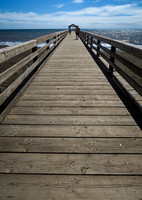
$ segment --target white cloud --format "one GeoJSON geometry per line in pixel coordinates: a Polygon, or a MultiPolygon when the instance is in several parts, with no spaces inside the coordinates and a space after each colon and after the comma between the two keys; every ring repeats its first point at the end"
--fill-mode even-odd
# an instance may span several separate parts
{"type": "Polygon", "coordinates": [[[84,0],[73,0],[73,3],[84,3],[84,0]]]}
{"type": "Polygon", "coordinates": [[[61,8],[65,5],[63,4],[59,4],[61,5],[57,5],[57,8],[61,8]]]}
{"type": "Polygon", "coordinates": [[[110,5],[99,7],[90,7],[86,8],[76,11],[68,12],[62,11],[54,13],[46,14],[40,14],[31,12],[27,13],[18,12],[9,13],[11,12],[6,12],[4,13],[0,12],[0,25],[2,28],[2,24],[6,25],[11,27],[14,23],[16,28],[16,23],[19,29],[21,23],[21,28],[67,28],[68,25],[74,23],[74,24],[78,24],[81,28],[140,28],[142,24],[142,7],[138,7],[138,5],[134,4],[126,4],[128,5],[124,5],[116,6],[110,5]]]}

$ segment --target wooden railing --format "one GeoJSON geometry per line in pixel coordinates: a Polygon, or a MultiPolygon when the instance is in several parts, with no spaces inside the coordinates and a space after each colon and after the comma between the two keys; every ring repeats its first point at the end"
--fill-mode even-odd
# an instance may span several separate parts
{"type": "Polygon", "coordinates": [[[31,50],[31,53],[27,56],[25,57],[17,63],[12,66],[11,66],[0,74],[0,86],[4,83],[9,79],[17,72],[23,68],[28,64],[30,63],[30,64],[21,75],[20,73],[17,78],[13,80],[14,81],[0,93],[0,104],[1,108],[2,106],[7,99],[17,88],[33,70],[41,63],[66,36],[68,32],[69,31],[62,31],[60,32],[55,32],[57,33],[47,35],[27,42],[16,45],[12,47],[8,47],[0,50],[0,62],[1,66],[4,63],[9,61],[9,59],[13,58],[29,50],[31,50]],[[46,43],[43,47],[38,48],[39,43],[40,44],[47,42],[46,43]]]}
{"type": "Polygon", "coordinates": [[[108,71],[113,74],[113,71],[117,71],[137,92],[141,95],[142,95],[142,48],[140,48],[135,45],[134,45],[117,40],[99,36],[88,32],[81,31],[80,36],[83,41],[89,46],[91,50],[95,50],[96,54],[96,56],[101,57],[108,63],[109,67],[108,66],[108,71]],[[130,56],[123,57],[123,54],[127,54],[126,53],[130,56]],[[131,61],[131,56],[133,57],[133,61],[131,61]],[[108,49],[106,46],[107,44],[109,47],[108,49]]]}

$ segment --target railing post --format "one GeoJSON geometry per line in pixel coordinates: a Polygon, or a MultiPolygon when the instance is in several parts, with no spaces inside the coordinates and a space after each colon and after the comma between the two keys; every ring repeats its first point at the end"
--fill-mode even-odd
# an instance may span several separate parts
{"type": "MultiPolygon", "coordinates": [[[[47,45],[49,42],[49,38],[46,42],[47,45]]],[[[50,47],[49,45],[47,48],[47,51],[50,47]]]]}
{"type": "MultiPolygon", "coordinates": [[[[54,39],[56,39],[56,36],[54,36],[54,39]]],[[[56,44],[56,41],[53,43],[56,44]]]]}
{"type": "Polygon", "coordinates": [[[85,34],[85,42],[87,42],[87,34],[85,34]]]}
{"type": "Polygon", "coordinates": [[[101,41],[99,40],[97,40],[97,57],[99,57],[100,47],[99,46],[101,41]]]}
{"type": "MultiPolygon", "coordinates": [[[[56,42],[58,42],[60,38],[59,37],[59,35],[58,35],[55,37],[59,39],[56,40],[56,42]]],[[[59,46],[59,43],[58,44],[59,46]]]]}
{"type": "MultiPolygon", "coordinates": [[[[116,47],[111,46],[111,52],[114,53],[116,52],[116,47]]],[[[113,68],[110,63],[109,68],[109,70],[112,75],[113,72],[113,68]]],[[[115,59],[114,57],[110,55],[110,60],[113,64],[114,63],[115,59]]]]}
{"type": "Polygon", "coordinates": [[[85,42],[85,38],[86,34],[84,32],[83,34],[83,39],[85,42]]]}
{"type": "Polygon", "coordinates": [[[82,31],[81,33],[81,37],[84,42],[85,39],[85,35],[82,31]]]}
{"type": "Polygon", "coordinates": [[[92,49],[93,45],[93,37],[91,35],[91,40],[90,49],[92,49]]]}
{"type": "Polygon", "coordinates": [[[83,35],[80,31],[80,38],[83,39],[83,35]]]}
{"type": "Polygon", "coordinates": [[[87,33],[87,46],[89,43],[89,35],[87,33]]]}
{"type": "MultiPolygon", "coordinates": [[[[37,46],[36,46],[32,48],[32,52],[33,54],[36,50],[37,52],[37,46]]],[[[33,59],[33,63],[37,61],[38,60],[38,56],[37,56],[33,59]]]]}

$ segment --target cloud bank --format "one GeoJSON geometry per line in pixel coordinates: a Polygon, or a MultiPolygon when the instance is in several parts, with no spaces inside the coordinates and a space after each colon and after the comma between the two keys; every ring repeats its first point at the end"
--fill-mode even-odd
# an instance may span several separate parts
{"type": "Polygon", "coordinates": [[[117,6],[113,5],[109,5],[100,7],[90,7],[86,8],[76,11],[68,11],[70,12],[61,11],[53,13],[47,14],[40,14],[31,12],[27,13],[17,12],[0,12],[0,27],[5,28],[60,28],[67,28],[68,25],[74,23],[74,24],[78,24],[81,28],[113,28],[142,28],[142,7],[140,7],[136,4],[127,4],[125,5],[121,5],[117,6]]]}

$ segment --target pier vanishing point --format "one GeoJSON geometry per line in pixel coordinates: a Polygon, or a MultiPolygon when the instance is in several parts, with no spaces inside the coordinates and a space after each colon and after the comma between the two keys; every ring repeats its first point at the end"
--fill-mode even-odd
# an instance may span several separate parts
{"type": "Polygon", "coordinates": [[[41,37],[12,47],[8,47],[0,50],[0,62],[2,67],[11,63],[15,57],[18,61],[2,71],[0,75],[0,83],[1,87],[0,100],[1,109],[0,120],[0,200],[82,200],[142,200],[142,84],[142,49],[134,45],[92,34],[87,32],[81,31],[78,41],[73,31],[70,36],[66,30],[41,37]],[[45,41],[46,45],[39,47],[45,41]],[[105,44],[110,46],[106,48],[105,44]]]}

